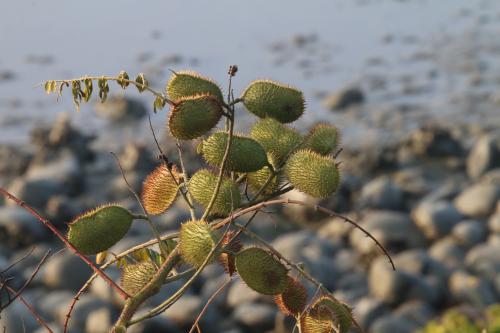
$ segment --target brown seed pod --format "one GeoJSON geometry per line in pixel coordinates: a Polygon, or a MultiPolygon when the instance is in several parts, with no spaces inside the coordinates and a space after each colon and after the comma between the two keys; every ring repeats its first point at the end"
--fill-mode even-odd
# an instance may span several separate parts
{"type": "Polygon", "coordinates": [[[298,279],[288,276],[288,283],[285,291],[281,294],[274,296],[274,300],[281,311],[286,315],[294,316],[296,317],[302,313],[305,308],[307,304],[307,289],[298,279]]]}
{"type": "Polygon", "coordinates": [[[176,198],[178,191],[178,184],[180,180],[179,172],[175,166],[169,171],[165,164],[161,164],[148,175],[143,184],[142,201],[147,212],[152,215],[158,215],[163,213],[172,205],[176,198]]]}

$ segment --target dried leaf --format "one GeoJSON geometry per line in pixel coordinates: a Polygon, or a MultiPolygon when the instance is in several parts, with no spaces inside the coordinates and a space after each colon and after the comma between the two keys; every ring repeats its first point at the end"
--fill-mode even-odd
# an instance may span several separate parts
{"type": "Polygon", "coordinates": [[[137,84],[136,86],[140,93],[142,93],[147,88],[149,83],[148,82],[143,73],[140,73],[135,80],[137,84]]]}
{"type": "Polygon", "coordinates": [[[159,110],[163,109],[166,103],[164,98],[157,96],[153,104],[154,112],[155,113],[159,110]]]}
{"type": "Polygon", "coordinates": [[[118,76],[117,82],[124,90],[129,84],[128,79],[129,81],[129,77],[127,73],[128,72],[123,71],[121,71],[118,76]]]}
{"type": "Polygon", "coordinates": [[[88,102],[92,94],[93,90],[93,83],[91,79],[86,78],[84,81],[85,87],[82,94],[83,100],[86,102],[88,102]]]}
{"type": "Polygon", "coordinates": [[[107,80],[103,77],[101,77],[98,81],[99,92],[99,96],[101,100],[101,103],[103,103],[106,101],[108,92],[109,92],[109,88],[107,80]]]}

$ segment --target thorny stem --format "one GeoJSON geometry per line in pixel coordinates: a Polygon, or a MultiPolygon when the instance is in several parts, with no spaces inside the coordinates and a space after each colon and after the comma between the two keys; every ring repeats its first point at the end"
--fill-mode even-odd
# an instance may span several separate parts
{"type": "Polygon", "coordinates": [[[193,200],[190,193],[187,188],[187,185],[189,180],[187,171],[184,163],[182,151],[181,146],[179,140],[176,141],[177,150],[178,148],[179,159],[183,176],[184,179],[183,184],[184,182],[184,189],[183,196],[185,196],[187,204],[188,204],[191,217],[192,220],[196,220],[196,215],[193,204],[193,200]]]}
{"type": "Polygon", "coordinates": [[[114,327],[114,331],[118,331],[118,328],[129,326],[129,321],[138,309],[147,299],[155,294],[163,284],[165,279],[173,268],[180,262],[181,258],[179,251],[179,246],[176,246],[162,264],[158,271],[146,285],[134,296],[126,301],[125,305],[114,327]]]}
{"type": "Polygon", "coordinates": [[[136,319],[132,319],[126,326],[130,326],[146,319],[151,318],[159,314],[167,309],[181,297],[187,290],[201,273],[206,266],[210,263],[213,256],[219,248],[224,240],[225,236],[230,228],[226,228],[226,230],[223,235],[209,253],[202,264],[198,267],[196,271],[190,279],[178,290],[169,298],[153,309],[144,315],[136,319]]]}
{"type": "Polygon", "coordinates": [[[111,154],[114,158],[121,172],[121,174],[129,190],[133,195],[136,199],[142,210],[150,228],[152,232],[154,237],[157,239],[161,254],[165,259],[168,255],[168,252],[163,245],[160,234],[158,230],[152,221],[150,216],[145,208],[143,203],[137,192],[133,189],[127,179],[124,171],[118,158],[115,153],[111,152],[111,154]]]}
{"type": "Polygon", "coordinates": [[[118,285],[88,258],[84,255],[69,242],[51,222],[44,218],[38,213],[30,206],[10,193],[6,190],[0,187],[0,193],[7,197],[9,199],[13,201],[19,206],[23,208],[36,218],[42,223],[63,242],[65,246],[71,250],[74,253],[90,267],[109,284],[115,289],[116,289],[123,298],[127,299],[131,297],[118,285]]]}
{"type": "MultiPolygon", "coordinates": [[[[170,175],[177,186],[180,187],[180,183],[173,173],[169,166],[169,162],[160,145],[156,137],[152,124],[150,115],[148,113],[149,126],[158,150],[160,153],[160,157],[163,161],[170,175]]],[[[193,220],[195,215],[194,208],[186,193],[188,191],[178,190],[187,204],[191,213],[193,220]]],[[[185,190],[185,185],[187,177],[184,167],[183,163],[181,150],[179,148],[179,157],[182,171],[184,180],[183,186],[185,190]]]]}
{"type": "MultiPolygon", "coordinates": [[[[226,148],[223,157],[218,176],[217,183],[211,198],[201,219],[202,220],[206,219],[209,216],[210,212],[214,205],[222,183],[224,174],[224,170],[226,166],[230,151],[231,147],[234,129],[234,106],[230,107],[232,108],[227,108],[230,113],[231,117],[227,118],[229,122],[229,129],[227,130],[228,138],[226,148]]],[[[229,82],[228,103],[231,96],[231,90],[232,76],[233,75],[229,74],[229,82]]]]}
{"type": "MultiPolygon", "coordinates": [[[[53,333],[53,331],[43,319],[36,311],[33,306],[20,295],[19,294],[18,299],[28,310],[35,318],[39,324],[45,328],[49,333],[53,333]]],[[[14,294],[18,294],[20,292],[15,290],[7,285],[8,286],[5,286],[8,291],[14,294]]],[[[5,333],[5,328],[4,331],[5,333]]]]}

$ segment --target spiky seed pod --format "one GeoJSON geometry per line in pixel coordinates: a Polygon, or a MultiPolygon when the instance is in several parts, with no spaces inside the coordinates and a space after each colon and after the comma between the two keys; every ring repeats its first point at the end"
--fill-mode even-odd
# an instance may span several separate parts
{"type": "Polygon", "coordinates": [[[182,224],[180,232],[180,253],[185,262],[193,266],[198,267],[202,265],[216,243],[209,226],[205,221],[196,221],[192,220],[182,224]]]}
{"type": "Polygon", "coordinates": [[[236,269],[235,264],[235,258],[232,253],[237,253],[242,249],[242,245],[239,239],[232,239],[236,233],[235,231],[228,231],[224,236],[221,245],[223,247],[229,252],[233,252],[231,253],[221,253],[218,259],[221,264],[223,265],[225,272],[231,276],[235,273],[236,269]]]}
{"type": "Polygon", "coordinates": [[[123,269],[121,279],[121,284],[124,290],[130,295],[134,295],[142,289],[152,278],[157,271],[157,267],[150,261],[143,261],[138,263],[126,265],[123,269]]]}
{"type": "MultiPolygon", "coordinates": [[[[227,170],[239,172],[252,172],[262,169],[267,163],[267,158],[266,153],[260,144],[256,141],[247,137],[239,135],[233,135],[228,157],[226,164],[227,170]]],[[[203,142],[201,148],[204,158],[209,165],[216,166],[220,166],[222,163],[228,140],[228,133],[224,132],[216,132],[203,142]]]]}
{"type": "Polygon", "coordinates": [[[318,153],[322,155],[326,155],[330,154],[335,151],[338,146],[340,142],[340,134],[338,129],[334,126],[326,124],[318,124],[313,127],[305,137],[304,142],[301,148],[305,149],[309,149],[318,153]]]}
{"type": "Polygon", "coordinates": [[[96,254],[108,249],[119,241],[128,232],[133,220],[132,214],[127,210],[119,206],[113,205],[104,205],[89,211],[77,217],[69,224],[68,241],[81,252],[86,255],[96,254]]]}
{"type": "Polygon", "coordinates": [[[176,105],[171,108],[168,124],[169,129],[172,136],[178,139],[187,140],[194,139],[204,134],[216,126],[222,115],[222,108],[220,102],[214,97],[210,95],[193,95],[191,96],[183,97],[176,101],[176,105]]]}
{"type": "Polygon", "coordinates": [[[175,101],[185,97],[200,94],[205,94],[212,95],[220,101],[223,101],[223,97],[222,92],[218,85],[210,79],[202,76],[196,72],[188,71],[181,71],[173,74],[166,86],[166,91],[169,98],[175,101]]]}
{"type": "Polygon", "coordinates": [[[279,164],[295,149],[302,143],[302,136],[295,130],[286,126],[271,118],[265,118],[267,119],[262,119],[256,122],[252,128],[250,134],[251,137],[261,144],[265,151],[272,155],[276,163],[279,164]]]}
{"type": "MultiPolygon", "coordinates": [[[[216,188],[218,176],[206,169],[202,169],[195,173],[191,178],[188,185],[188,189],[194,200],[201,204],[202,206],[207,207],[211,199],[213,192],[216,188]]],[[[232,210],[238,208],[241,202],[241,195],[237,184],[229,178],[224,178],[212,209],[210,213],[225,215],[229,214],[232,210]]]]}
{"type": "MultiPolygon", "coordinates": [[[[352,325],[353,318],[352,309],[345,304],[338,301],[327,295],[319,297],[314,301],[305,317],[310,319],[305,321],[306,327],[310,325],[309,330],[301,330],[304,332],[317,332],[310,329],[319,326],[321,327],[326,326],[328,321],[331,323],[331,327],[336,329],[337,332],[342,333],[347,333],[352,325]]],[[[324,332],[330,332],[329,330],[324,332]]],[[[317,331],[320,332],[324,331],[317,331]]]]}
{"type": "Polygon", "coordinates": [[[305,308],[307,304],[307,289],[300,281],[295,278],[288,276],[288,282],[285,291],[281,294],[274,296],[274,299],[278,307],[284,314],[297,317],[305,308]]]}
{"type": "MultiPolygon", "coordinates": [[[[263,185],[267,182],[268,178],[272,175],[272,170],[267,166],[255,172],[248,173],[247,176],[248,183],[251,189],[255,191],[259,191],[263,185]]],[[[270,182],[263,192],[263,194],[269,194],[276,190],[280,184],[280,180],[279,175],[275,175],[270,182]]]]}
{"type": "Polygon", "coordinates": [[[258,80],[252,82],[243,93],[241,97],[246,108],[260,118],[271,117],[282,123],[289,123],[295,121],[304,113],[305,107],[305,102],[302,92],[289,86],[276,82],[268,80],[258,80]]]}
{"type": "Polygon", "coordinates": [[[178,184],[180,180],[179,172],[175,166],[169,171],[164,163],[154,169],[146,178],[143,184],[142,197],[142,201],[147,213],[154,215],[158,215],[163,213],[172,205],[176,198],[178,191],[178,184]]]}
{"type": "Polygon", "coordinates": [[[282,263],[277,260],[266,250],[256,247],[250,247],[239,252],[236,256],[235,262],[237,271],[241,278],[249,287],[258,292],[265,295],[275,295],[283,293],[287,286],[288,280],[288,270],[282,263]]]}
{"type": "Polygon", "coordinates": [[[307,311],[302,317],[301,315],[299,326],[300,324],[300,333],[333,333],[335,332],[332,320],[327,318],[321,318],[314,314],[310,311],[307,311]]]}
{"type": "Polygon", "coordinates": [[[323,198],[328,196],[335,192],[339,184],[340,178],[340,174],[337,166],[332,158],[323,156],[310,150],[299,150],[290,157],[285,166],[285,172],[288,179],[295,188],[305,193],[317,198],[323,198]]]}

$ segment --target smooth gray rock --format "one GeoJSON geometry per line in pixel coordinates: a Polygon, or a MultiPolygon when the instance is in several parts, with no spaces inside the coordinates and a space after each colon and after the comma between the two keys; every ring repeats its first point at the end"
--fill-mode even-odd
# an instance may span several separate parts
{"type": "Polygon", "coordinates": [[[440,238],[449,233],[454,226],[462,219],[462,215],[458,211],[450,202],[444,201],[427,201],[422,203],[412,212],[412,216],[416,224],[427,238],[433,240],[440,238]]]}
{"type": "Polygon", "coordinates": [[[492,184],[486,184],[478,183],[464,190],[454,201],[456,207],[462,214],[476,218],[486,218],[492,214],[500,198],[500,185],[492,184]]]}
{"type": "Polygon", "coordinates": [[[410,280],[408,274],[398,271],[393,271],[386,258],[384,257],[379,257],[372,262],[369,272],[369,281],[370,293],[377,299],[386,303],[394,304],[399,303],[404,300],[405,294],[409,287],[410,280]]]}
{"type": "Polygon", "coordinates": [[[102,307],[90,312],[87,317],[85,323],[85,333],[108,333],[112,327],[115,319],[111,310],[105,307],[102,307]]]}
{"type": "MultiPolygon", "coordinates": [[[[127,333],[185,333],[185,330],[183,330],[176,325],[167,318],[161,315],[149,319],[132,326],[127,329],[127,333]]],[[[139,310],[136,314],[138,316],[142,316],[152,309],[150,308],[146,307],[139,310]]]]}
{"type": "Polygon", "coordinates": [[[336,110],[343,110],[349,107],[356,105],[362,104],[365,100],[365,96],[362,90],[358,87],[348,87],[340,91],[331,93],[324,98],[322,102],[323,106],[328,109],[333,111],[336,110]]]}
{"type": "Polygon", "coordinates": [[[365,330],[369,330],[373,322],[379,318],[386,315],[390,312],[390,308],[383,302],[377,299],[368,296],[359,300],[354,307],[354,313],[355,317],[358,322],[365,330]]]}
{"type": "Polygon", "coordinates": [[[95,103],[94,108],[97,115],[110,121],[111,122],[117,122],[121,123],[124,122],[128,122],[139,119],[143,117],[147,114],[147,110],[143,104],[143,103],[137,100],[126,97],[118,96],[112,96],[107,99],[105,103],[101,103],[99,102],[95,103]]]}
{"type": "Polygon", "coordinates": [[[500,132],[492,133],[485,135],[478,139],[468,156],[467,161],[467,173],[471,179],[477,179],[486,172],[496,167],[500,167],[500,132]]]}
{"type": "Polygon", "coordinates": [[[403,191],[388,177],[381,177],[373,180],[366,184],[362,189],[360,197],[358,201],[359,206],[362,210],[368,208],[375,209],[400,210],[404,208],[404,202],[403,191]]]}
{"type": "Polygon", "coordinates": [[[420,301],[409,301],[399,306],[394,312],[397,315],[401,316],[405,318],[409,321],[420,327],[424,326],[428,322],[435,316],[435,312],[433,308],[428,304],[424,302],[420,301]]]}
{"type": "Polygon", "coordinates": [[[301,231],[286,233],[276,238],[272,243],[275,249],[285,257],[293,262],[299,262],[303,264],[306,270],[324,284],[328,288],[334,288],[338,273],[331,260],[334,254],[337,249],[335,245],[323,239],[317,238],[315,234],[302,229],[301,231]]]}
{"type": "Polygon", "coordinates": [[[487,234],[487,230],[486,226],[482,222],[474,220],[467,220],[459,223],[453,228],[452,232],[452,236],[460,246],[461,245],[468,247],[473,246],[485,240],[487,234]]]}
{"type": "Polygon", "coordinates": [[[47,293],[45,297],[39,300],[35,305],[36,310],[45,318],[55,321],[58,319],[58,312],[59,307],[64,306],[68,306],[74,297],[74,293],[66,290],[54,290],[51,292],[47,293]]]}
{"type": "Polygon", "coordinates": [[[491,280],[500,273],[500,244],[495,245],[493,244],[481,244],[472,248],[467,254],[465,259],[465,263],[468,269],[486,278],[491,280]]]}
{"type": "MultiPolygon", "coordinates": [[[[359,223],[369,232],[385,247],[390,251],[395,252],[410,248],[420,247],[424,245],[424,240],[419,230],[406,214],[390,211],[368,211],[359,223]]],[[[363,254],[373,253],[379,251],[373,241],[365,236],[360,230],[354,229],[350,235],[350,242],[357,251],[363,254]]]]}
{"type": "MultiPolygon", "coordinates": [[[[92,312],[97,311],[101,309],[106,309],[112,312],[112,307],[108,304],[99,299],[92,295],[85,295],[84,293],[74,307],[69,324],[69,329],[71,332],[72,328],[84,328],[88,317],[92,312]]],[[[55,310],[56,314],[56,320],[60,325],[64,324],[68,310],[68,303],[61,303],[57,305],[55,310]]]]}
{"type": "Polygon", "coordinates": [[[385,316],[376,320],[371,327],[371,333],[386,333],[390,332],[405,333],[413,333],[418,326],[408,321],[405,317],[396,315],[388,315],[390,316],[385,316]]]}
{"type": "Polygon", "coordinates": [[[472,275],[462,271],[457,271],[451,275],[449,282],[449,287],[451,295],[457,302],[464,302],[476,306],[482,306],[494,304],[496,301],[495,296],[495,292],[491,284],[483,278],[472,275]]]}
{"type": "Polygon", "coordinates": [[[49,236],[48,229],[32,215],[24,209],[16,206],[12,207],[4,206],[0,208],[0,241],[4,244],[12,248],[17,248],[21,246],[25,246],[40,242],[44,240],[49,236]]]}
{"type": "Polygon", "coordinates": [[[164,316],[181,327],[183,327],[193,323],[198,315],[203,306],[203,302],[201,298],[192,295],[188,295],[182,297],[176,302],[165,312],[164,316]]]}
{"type": "Polygon", "coordinates": [[[85,283],[92,273],[92,269],[85,264],[81,259],[72,253],[68,252],[64,252],[56,256],[55,256],[42,267],[41,275],[45,285],[51,288],[62,289],[66,289],[76,291],[85,283]]]}
{"type": "Polygon", "coordinates": [[[272,328],[274,326],[274,322],[277,310],[275,306],[267,304],[255,303],[245,303],[240,305],[234,310],[233,315],[234,320],[239,323],[246,327],[250,332],[260,333],[272,328]]]}
{"type": "Polygon", "coordinates": [[[1,312],[0,319],[0,331],[8,333],[15,333],[32,332],[38,329],[39,325],[36,320],[33,316],[21,302],[15,302],[1,312]]]}
{"type": "Polygon", "coordinates": [[[263,298],[263,296],[248,287],[241,279],[238,279],[233,282],[228,289],[227,301],[227,305],[232,308],[234,308],[242,304],[249,302],[254,302],[258,300],[263,298]]]}
{"type": "Polygon", "coordinates": [[[492,215],[488,222],[488,225],[489,229],[491,232],[500,234],[500,212],[497,212],[493,215],[492,215]]]}

